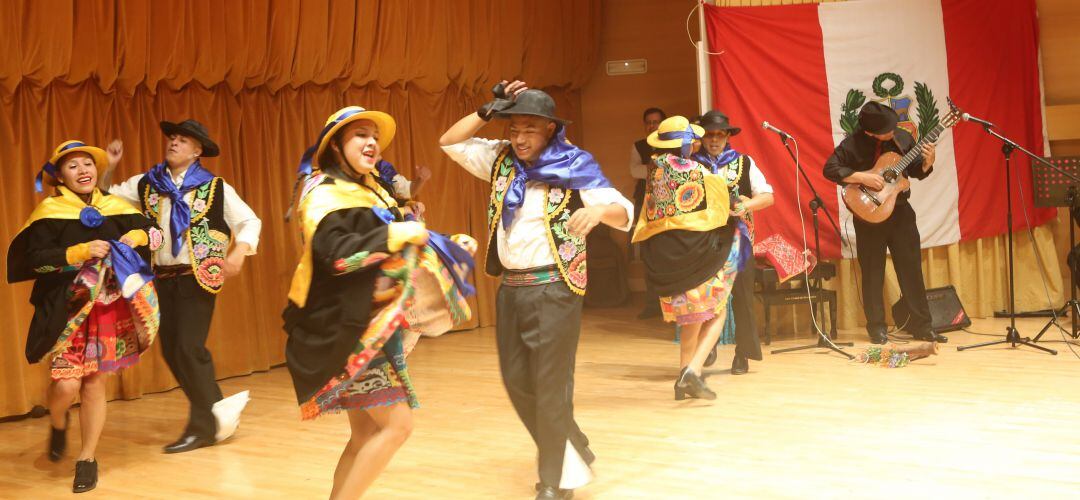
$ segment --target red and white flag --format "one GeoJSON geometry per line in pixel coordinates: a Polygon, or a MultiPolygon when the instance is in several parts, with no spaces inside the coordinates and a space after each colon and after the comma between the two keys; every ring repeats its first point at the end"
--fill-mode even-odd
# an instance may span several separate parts
{"type": "MultiPolygon", "coordinates": [[[[780,233],[791,241],[803,241],[798,219],[811,196],[805,184],[801,184],[801,204],[797,201],[794,165],[776,136],[759,127],[764,119],[792,134],[798,141],[801,161],[829,211],[852,246],[842,248],[845,257],[854,253],[854,231],[835,184],[823,178],[822,167],[835,146],[854,128],[861,105],[872,100],[888,104],[899,112],[902,126],[920,136],[934,127],[950,111],[945,99],[950,96],[963,111],[997,124],[1000,132],[1039,155],[1045,150],[1035,0],[991,2],[976,0],[862,0],[845,2],[763,7],[704,7],[710,51],[710,70],[714,108],[724,111],[743,132],[732,140],[733,147],[753,156],[776,191],[776,205],[755,216],[758,238],[780,233]]],[[[934,171],[926,180],[913,181],[911,202],[915,210],[924,248],[1003,234],[1006,230],[1006,183],[1001,144],[975,124],[962,122],[940,135],[934,171]]],[[[1034,209],[1030,162],[1018,152],[1012,156],[1014,229],[1026,228],[1025,214],[1034,226],[1053,218],[1054,209],[1034,209]]],[[[823,257],[841,256],[840,242],[823,215],[820,220],[823,257]]]]}

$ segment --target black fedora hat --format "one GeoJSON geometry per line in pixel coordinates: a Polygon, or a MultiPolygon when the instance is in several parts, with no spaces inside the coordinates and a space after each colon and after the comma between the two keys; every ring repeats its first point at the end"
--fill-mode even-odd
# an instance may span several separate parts
{"type": "Polygon", "coordinates": [[[860,111],[858,118],[858,122],[862,130],[875,134],[880,135],[886,134],[895,130],[898,120],[898,115],[892,108],[878,102],[871,101],[863,106],[860,111]]]}
{"type": "Polygon", "coordinates": [[[531,89],[522,92],[515,98],[514,105],[503,111],[496,113],[495,117],[502,118],[509,118],[514,115],[529,115],[542,117],[556,122],[562,125],[567,125],[572,122],[555,116],[555,104],[551,96],[541,90],[531,89]]]}
{"type": "Polygon", "coordinates": [[[162,131],[167,137],[175,134],[187,136],[199,141],[202,146],[203,152],[201,156],[206,157],[215,157],[220,154],[220,150],[218,146],[214,141],[210,139],[208,132],[202,124],[192,119],[188,119],[178,123],[163,121],[159,123],[162,131]]]}
{"type": "Polygon", "coordinates": [[[737,135],[741,132],[741,128],[732,126],[729,122],[727,115],[719,111],[711,110],[700,117],[698,124],[707,131],[724,130],[731,136],[737,135]]]}

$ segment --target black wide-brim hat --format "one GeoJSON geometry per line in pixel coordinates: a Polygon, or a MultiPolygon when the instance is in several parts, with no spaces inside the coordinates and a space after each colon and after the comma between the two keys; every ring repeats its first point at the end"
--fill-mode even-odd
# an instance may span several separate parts
{"type": "Polygon", "coordinates": [[[878,102],[871,101],[863,106],[860,111],[858,119],[859,126],[865,131],[878,135],[883,135],[893,131],[896,127],[898,122],[898,115],[892,108],[878,102]]]}
{"type": "Polygon", "coordinates": [[[515,99],[514,105],[503,111],[496,113],[496,118],[509,118],[514,115],[526,115],[537,116],[551,120],[561,125],[567,125],[573,122],[555,116],[555,103],[551,96],[541,90],[533,89],[521,92],[515,99]]]}
{"type": "Polygon", "coordinates": [[[731,136],[737,135],[741,132],[741,128],[732,126],[727,115],[719,111],[711,110],[700,117],[698,124],[706,131],[724,130],[731,136]]]}
{"type": "Polygon", "coordinates": [[[179,123],[164,121],[160,122],[160,126],[163,133],[167,136],[175,134],[187,136],[197,140],[202,146],[202,157],[215,157],[220,154],[220,150],[217,144],[210,138],[207,129],[200,123],[190,118],[179,123]]]}

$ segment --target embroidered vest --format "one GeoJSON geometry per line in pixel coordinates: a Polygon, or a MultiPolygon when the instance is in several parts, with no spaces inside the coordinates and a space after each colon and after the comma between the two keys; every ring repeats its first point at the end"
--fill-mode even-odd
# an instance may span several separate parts
{"type": "Polygon", "coordinates": [[[640,211],[632,242],[640,242],[660,233],[672,230],[708,231],[727,224],[730,210],[730,191],[722,174],[712,174],[710,170],[696,161],[685,159],[669,154],[655,156],[647,177],[644,208],[640,211]]]}
{"type": "MultiPolygon", "coordinates": [[[[579,193],[575,190],[549,186],[545,186],[545,210],[546,236],[557,267],[561,276],[571,291],[579,295],[584,295],[587,282],[586,261],[586,244],[584,239],[571,236],[565,227],[572,212],[584,206],[579,193]]],[[[491,182],[491,194],[487,214],[489,234],[485,271],[488,275],[497,276],[502,273],[504,269],[498,256],[497,237],[498,226],[501,222],[501,215],[504,195],[515,175],[511,150],[507,145],[498,155],[492,167],[491,182]]]]}
{"type": "MultiPolygon", "coordinates": [[[[194,197],[189,204],[191,215],[191,222],[185,236],[194,276],[201,287],[210,293],[217,294],[224,284],[224,265],[226,254],[231,238],[231,232],[224,218],[224,207],[222,190],[223,178],[216,178],[194,189],[194,197]]],[[[159,193],[149,182],[148,177],[144,176],[138,184],[142,211],[148,217],[159,222],[160,202],[167,197],[159,193]]]]}
{"type": "MultiPolygon", "coordinates": [[[[752,197],[752,190],[749,171],[751,160],[747,155],[743,154],[723,168],[722,168],[719,174],[724,177],[730,189],[730,199],[733,205],[738,201],[740,196],[752,197]]],[[[748,231],[752,244],[754,240],[754,225],[753,214],[748,212],[741,217],[747,226],[748,231]]]]}

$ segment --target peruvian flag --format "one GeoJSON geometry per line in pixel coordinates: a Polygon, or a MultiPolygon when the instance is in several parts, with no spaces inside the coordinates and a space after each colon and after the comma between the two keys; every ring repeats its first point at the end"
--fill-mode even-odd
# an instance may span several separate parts
{"type": "MultiPolygon", "coordinates": [[[[823,213],[820,220],[823,257],[853,256],[854,232],[850,215],[840,199],[838,186],[824,178],[821,168],[833,149],[855,126],[860,105],[877,100],[898,110],[902,126],[921,138],[951,111],[945,99],[950,96],[961,110],[995,123],[1001,133],[1037,154],[1043,154],[1044,142],[1035,0],[928,0],[858,0],[844,2],[763,7],[705,7],[709,51],[710,71],[714,109],[724,111],[744,132],[732,139],[733,147],[753,156],[775,190],[776,205],[756,215],[758,239],[778,232],[793,242],[801,243],[800,215],[811,196],[806,185],[795,176],[794,165],[776,135],[760,128],[763,119],[793,135],[798,143],[801,163],[847,241],[844,248],[823,213]],[[800,184],[801,205],[796,199],[796,183],[800,184]]],[[[939,136],[934,172],[924,181],[912,181],[912,197],[924,248],[998,235],[1006,231],[1006,175],[1001,143],[974,123],[961,122],[939,136]]],[[[1017,151],[1012,156],[1012,192],[1015,229],[1041,224],[1054,217],[1055,210],[1034,208],[1030,161],[1017,151]]]]}

